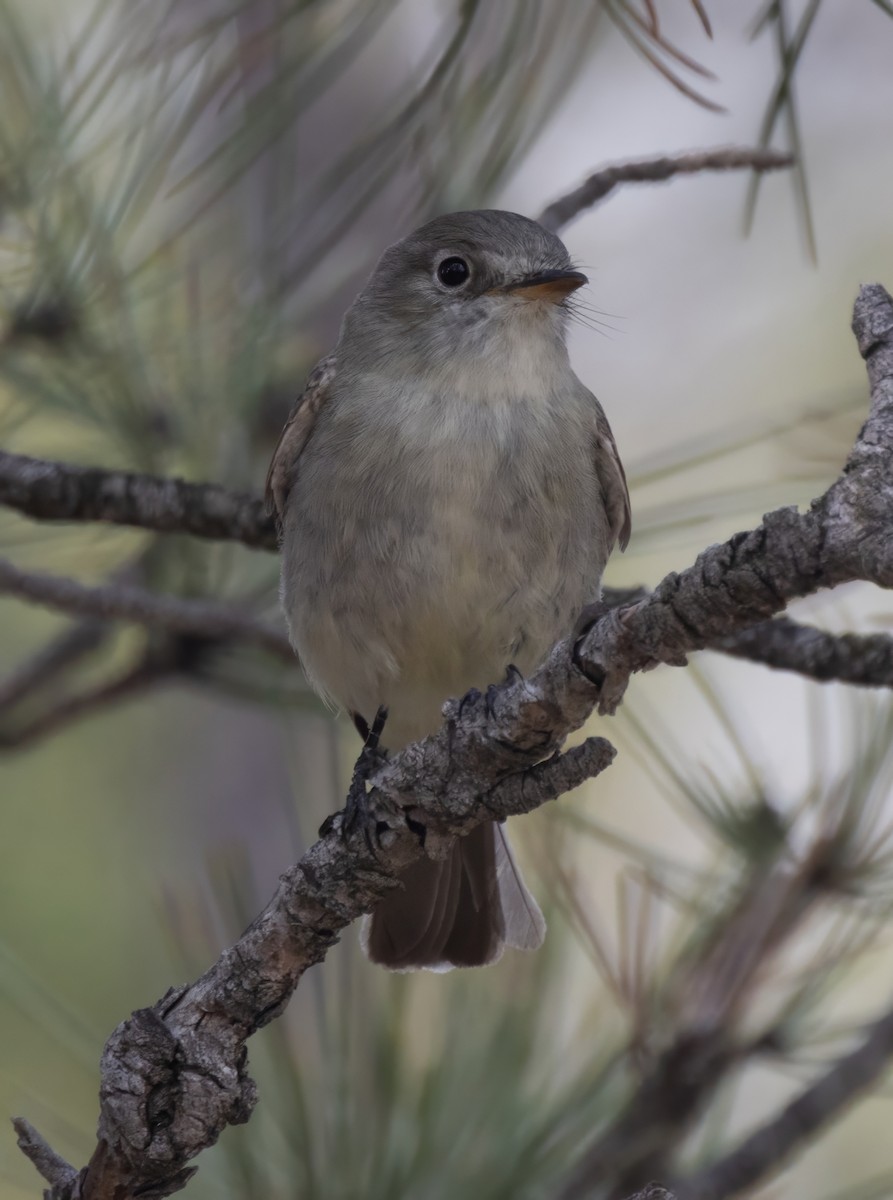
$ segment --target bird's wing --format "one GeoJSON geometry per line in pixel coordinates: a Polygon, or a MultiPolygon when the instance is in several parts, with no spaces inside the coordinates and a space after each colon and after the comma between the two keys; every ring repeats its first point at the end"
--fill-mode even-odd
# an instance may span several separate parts
{"type": "Polygon", "coordinates": [[[281,525],[288,495],[294,481],[297,462],[307,442],[319,413],[329,396],[336,371],[335,356],[330,354],[319,361],[310,374],[304,389],[294,406],[276,445],[267,475],[265,489],[265,497],[268,509],[281,525]]]}
{"type": "Polygon", "coordinates": [[[629,495],[625,473],[608,420],[599,402],[593,397],[595,409],[594,463],[608,519],[611,544],[618,542],[621,550],[625,550],[629,541],[631,530],[631,511],[629,495]]]}

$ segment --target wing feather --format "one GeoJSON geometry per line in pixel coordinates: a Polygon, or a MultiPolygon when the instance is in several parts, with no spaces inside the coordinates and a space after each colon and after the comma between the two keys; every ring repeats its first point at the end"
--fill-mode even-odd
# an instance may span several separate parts
{"type": "Polygon", "coordinates": [[[612,545],[616,540],[622,552],[627,547],[631,532],[631,508],[626,476],[608,420],[599,402],[594,398],[595,412],[594,464],[602,492],[605,508],[608,518],[612,545]]]}
{"type": "Polygon", "coordinates": [[[311,433],[318,415],[329,396],[336,371],[336,357],[330,354],[319,361],[309,375],[306,386],[294,406],[276,445],[267,475],[265,487],[265,497],[268,510],[274,514],[281,526],[288,495],[294,481],[297,463],[311,433]]]}

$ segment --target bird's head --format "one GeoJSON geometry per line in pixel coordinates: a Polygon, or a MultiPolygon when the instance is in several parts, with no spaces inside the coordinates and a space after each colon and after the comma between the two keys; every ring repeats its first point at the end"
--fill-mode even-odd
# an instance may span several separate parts
{"type": "Polygon", "coordinates": [[[346,318],[342,338],[360,349],[366,359],[391,357],[442,368],[452,355],[462,355],[465,361],[509,357],[524,345],[529,351],[535,343],[563,352],[569,295],[588,282],[586,276],[573,268],[563,241],[536,222],[518,214],[497,210],[479,210],[454,213],[436,218],[386,250],[346,318]]]}

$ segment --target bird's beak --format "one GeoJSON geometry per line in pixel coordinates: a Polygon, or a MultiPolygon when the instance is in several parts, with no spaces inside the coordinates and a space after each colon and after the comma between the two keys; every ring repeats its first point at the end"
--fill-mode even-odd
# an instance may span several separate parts
{"type": "Polygon", "coordinates": [[[504,291],[525,299],[536,300],[548,300],[556,304],[560,303],[567,295],[588,283],[587,277],[581,272],[570,270],[551,270],[540,272],[518,282],[507,286],[504,291]]]}

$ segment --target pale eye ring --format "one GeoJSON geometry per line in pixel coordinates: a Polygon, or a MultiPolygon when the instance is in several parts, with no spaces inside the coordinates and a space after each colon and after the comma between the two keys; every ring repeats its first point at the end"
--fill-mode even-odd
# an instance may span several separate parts
{"type": "Polygon", "coordinates": [[[441,261],[438,265],[436,270],[437,278],[443,286],[450,288],[456,288],[464,284],[470,278],[470,270],[467,263],[463,258],[456,256],[450,256],[441,261]]]}

